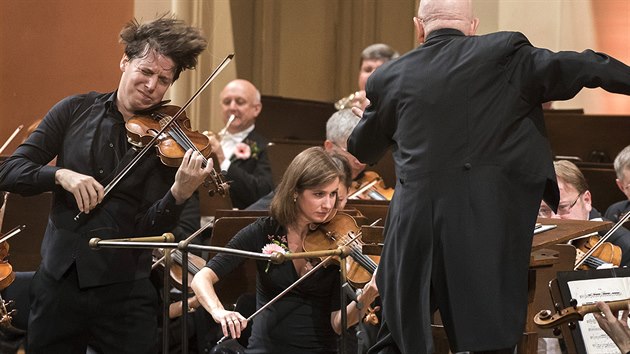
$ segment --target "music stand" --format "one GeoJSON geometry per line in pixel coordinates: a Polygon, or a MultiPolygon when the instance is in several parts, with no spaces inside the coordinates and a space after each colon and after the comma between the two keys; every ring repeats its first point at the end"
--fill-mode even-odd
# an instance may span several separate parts
{"type": "MultiPolygon", "coordinates": [[[[346,267],[344,262],[346,257],[350,254],[351,249],[346,246],[335,249],[307,252],[299,252],[283,254],[276,252],[272,254],[266,254],[222,247],[198,245],[189,243],[197,233],[203,231],[203,227],[186,239],[178,243],[164,242],[167,238],[173,238],[173,234],[165,234],[161,236],[154,236],[131,238],[103,240],[96,238],[92,238],[89,242],[90,247],[94,249],[102,248],[117,248],[150,249],[158,248],[169,249],[178,249],[182,255],[182,265],[188,264],[188,252],[193,251],[206,251],[214,253],[227,253],[236,256],[269,261],[275,263],[280,263],[297,258],[315,258],[326,257],[330,258],[336,256],[341,258],[342,277],[346,277],[343,271],[346,267]]],[[[182,302],[182,353],[188,353],[187,332],[187,326],[188,302],[185,298],[182,302]]],[[[188,291],[187,277],[188,272],[182,271],[182,293],[187,295],[188,291]]],[[[344,299],[342,293],[342,324],[345,328],[346,319],[344,316],[345,311],[344,299]]],[[[314,271],[319,267],[324,265],[327,261],[323,261],[310,271],[314,271]]],[[[165,268],[165,284],[167,284],[167,280],[169,269],[165,268]]],[[[274,299],[257,311],[262,311],[266,306],[271,304],[274,299]]],[[[169,348],[165,345],[165,353],[169,348]]],[[[293,287],[290,287],[284,290],[288,291],[293,287]]],[[[169,311],[165,305],[165,312],[169,311]]],[[[344,353],[344,348],[342,347],[342,353],[344,353]]],[[[163,289],[168,289],[166,285],[163,289]]],[[[165,252],[166,255],[171,252],[165,252]]]]}
{"type": "MultiPolygon", "coordinates": [[[[618,300],[628,298],[630,294],[630,268],[613,268],[607,269],[580,271],[557,272],[557,285],[560,298],[554,300],[562,309],[571,305],[577,300],[577,305],[589,304],[598,301],[618,300]]],[[[572,343],[566,343],[570,347],[574,347],[576,353],[584,354],[588,352],[587,345],[592,348],[606,346],[609,350],[618,351],[616,346],[600,329],[593,318],[589,319],[585,317],[584,321],[580,321],[573,326],[563,326],[563,335],[567,341],[572,338],[572,343]],[[589,333],[591,338],[586,339],[582,336],[585,331],[589,333]]]]}
{"type": "Polygon", "coordinates": [[[557,227],[553,229],[534,235],[532,242],[532,251],[541,249],[547,246],[564,243],[576,238],[593,233],[606,230],[612,228],[612,223],[608,221],[573,220],[561,219],[538,218],[537,222],[546,225],[556,225],[557,227]]]}

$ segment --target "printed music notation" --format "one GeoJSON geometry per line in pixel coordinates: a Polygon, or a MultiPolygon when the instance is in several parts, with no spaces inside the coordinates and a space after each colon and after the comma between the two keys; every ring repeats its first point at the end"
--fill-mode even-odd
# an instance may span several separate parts
{"type": "MultiPolygon", "coordinates": [[[[598,301],[610,301],[627,299],[630,295],[630,277],[619,277],[617,278],[604,278],[581,280],[576,280],[568,282],[568,286],[572,297],[577,300],[577,306],[592,304],[598,301]]],[[[608,354],[618,354],[619,350],[612,340],[605,333],[598,325],[592,313],[584,316],[584,320],[578,323],[587,353],[608,354]]]]}

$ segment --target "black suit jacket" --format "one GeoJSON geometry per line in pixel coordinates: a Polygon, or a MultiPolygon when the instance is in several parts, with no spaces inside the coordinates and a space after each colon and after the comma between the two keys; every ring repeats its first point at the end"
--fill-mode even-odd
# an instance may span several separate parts
{"type": "Polygon", "coordinates": [[[240,159],[234,158],[234,156],[226,175],[226,179],[230,182],[230,195],[233,206],[239,209],[244,209],[255,202],[260,198],[269,193],[273,188],[273,183],[270,164],[267,153],[268,140],[253,130],[243,142],[249,145],[252,150],[252,154],[250,158],[246,159],[240,159]],[[257,150],[255,154],[253,150],[257,150]]]}
{"type": "Polygon", "coordinates": [[[392,145],[398,180],[386,224],[386,237],[377,280],[383,303],[383,317],[396,345],[404,353],[432,352],[429,301],[439,307],[453,349],[458,351],[506,348],[515,344],[522,336],[527,304],[527,277],[532,235],[541,197],[556,207],[559,197],[541,106],[543,102],[571,98],[584,87],[600,87],[613,92],[630,93],[630,68],[603,54],[590,51],[557,53],[533,47],[522,34],[510,32],[468,37],[453,28],[433,31],[422,46],[380,67],[368,80],[366,91],[371,103],[349,139],[348,150],[363,162],[374,163],[392,145]],[[419,321],[424,335],[418,335],[416,327],[407,325],[419,321]]]}

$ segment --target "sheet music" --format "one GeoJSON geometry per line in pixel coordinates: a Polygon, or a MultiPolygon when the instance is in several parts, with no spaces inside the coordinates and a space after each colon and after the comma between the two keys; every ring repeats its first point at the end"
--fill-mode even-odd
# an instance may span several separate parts
{"type": "MultiPolygon", "coordinates": [[[[621,277],[619,278],[605,278],[582,280],[577,280],[568,282],[568,286],[572,297],[577,300],[578,306],[594,303],[598,301],[609,301],[620,300],[628,298],[630,294],[630,277],[621,277]]],[[[583,321],[578,322],[587,353],[608,354],[618,354],[619,350],[614,343],[598,325],[593,314],[586,314],[583,321]]]]}

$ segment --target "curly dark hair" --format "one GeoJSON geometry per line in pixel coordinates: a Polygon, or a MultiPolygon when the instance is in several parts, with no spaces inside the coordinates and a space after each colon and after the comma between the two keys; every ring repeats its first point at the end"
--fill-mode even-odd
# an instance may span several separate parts
{"type": "Polygon", "coordinates": [[[120,32],[120,42],[125,45],[125,54],[130,60],[136,58],[144,57],[151,51],[155,52],[168,57],[174,61],[176,68],[174,75],[174,81],[178,79],[181,71],[195,68],[197,64],[197,57],[207,46],[207,41],[198,28],[192,27],[168,14],[165,14],[150,22],[141,24],[135,19],[126,24],[120,32]]]}

